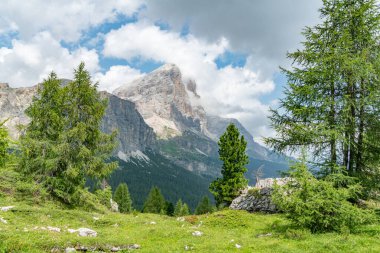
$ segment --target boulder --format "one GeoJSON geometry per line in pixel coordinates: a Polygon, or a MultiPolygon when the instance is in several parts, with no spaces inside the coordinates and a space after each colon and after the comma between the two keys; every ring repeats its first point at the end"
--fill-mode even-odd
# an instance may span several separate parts
{"type": "Polygon", "coordinates": [[[273,189],[275,181],[279,186],[286,184],[289,180],[289,178],[266,178],[268,179],[258,180],[255,187],[249,187],[243,190],[241,194],[231,202],[230,209],[239,210],[245,210],[251,212],[257,212],[274,213],[278,211],[276,207],[271,200],[271,196],[273,189]]]}
{"type": "Polygon", "coordinates": [[[112,199],[110,199],[111,210],[114,212],[119,212],[118,205],[119,204],[112,199]]]}

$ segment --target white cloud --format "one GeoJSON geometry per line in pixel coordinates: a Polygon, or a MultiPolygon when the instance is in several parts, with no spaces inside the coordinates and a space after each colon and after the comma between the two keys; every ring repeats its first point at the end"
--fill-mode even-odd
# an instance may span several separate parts
{"type": "Polygon", "coordinates": [[[85,48],[79,48],[71,52],[67,49],[61,47],[60,43],[48,32],[42,32],[35,35],[30,41],[26,42],[22,40],[12,40],[12,48],[0,47],[0,78],[1,82],[7,82],[16,87],[34,85],[46,78],[49,72],[54,71],[62,78],[72,78],[73,74],[73,69],[82,61],[86,62],[86,67],[91,73],[95,73],[99,68],[99,62],[98,55],[95,50],[89,50],[85,48]]]}
{"type": "Polygon", "coordinates": [[[101,73],[96,73],[93,79],[99,82],[99,89],[101,90],[105,90],[109,92],[111,92],[115,89],[136,79],[142,76],[143,75],[139,70],[126,66],[117,65],[115,66],[111,66],[111,68],[105,74],[101,73]]]}
{"type": "Polygon", "coordinates": [[[229,42],[224,38],[220,38],[212,42],[203,41],[191,35],[183,37],[178,33],[162,30],[146,21],[126,25],[105,35],[104,55],[110,57],[121,58],[127,60],[131,60],[137,57],[143,60],[152,60],[160,62],[173,63],[179,66],[185,78],[192,78],[196,80],[199,93],[203,99],[203,104],[208,112],[223,116],[235,116],[239,119],[249,118],[260,119],[256,121],[245,120],[246,125],[255,136],[265,135],[269,131],[267,128],[267,122],[263,119],[269,108],[260,102],[258,96],[274,91],[274,83],[270,80],[263,80],[258,77],[258,74],[247,68],[243,67],[235,67],[228,66],[219,70],[214,61],[219,56],[229,49],[229,42]]]}
{"type": "Polygon", "coordinates": [[[30,39],[38,33],[42,31],[49,31],[56,39],[73,42],[79,39],[82,32],[91,27],[99,25],[106,21],[112,21],[120,14],[129,16],[136,12],[140,5],[139,0],[114,0],[110,1],[96,0],[83,0],[79,1],[57,0],[53,1],[35,0],[22,1],[14,0],[2,0],[0,3],[0,33],[12,31],[19,33],[21,39],[30,39]]]}

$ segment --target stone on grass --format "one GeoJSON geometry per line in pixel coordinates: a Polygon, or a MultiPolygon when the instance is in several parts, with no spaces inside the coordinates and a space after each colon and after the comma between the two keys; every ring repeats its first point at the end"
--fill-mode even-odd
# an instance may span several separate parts
{"type": "Polygon", "coordinates": [[[153,225],[158,224],[154,221],[151,221],[150,224],[153,225]]]}
{"type": "Polygon", "coordinates": [[[127,246],[127,249],[139,249],[142,247],[138,244],[131,244],[127,246]]]}
{"type": "Polygon", "coordinates": [[[6,206],[4,207],[0,207],[0,210],[4,212],[8,211],[14,208],[14,206],[6,206]]]}
{"type": "Polygon", "coordinates": [[[195,231],[191,234],[194,236],[202,236],[203,234],[203,232],[199,231],[195,231]]]}
{"type": "Polygon", "coordinates": [[[9,223],[2,217],[0,217],[0,222],[5,224],[9,223]]]}
{"type": "Polygon", "coordinates": [[[71,247],[67,247],[65,250],[65,253],[69,253],[76,252],[76,249],[71,247]]]}
{"type": "Polygon", "coordinates": [[[75,233],[77,232],[79,236],[86,237],[95,237],[97,236],[97,232],[88,228],[80,228],[76,230],[74,229],[68,229],[68,232],[71,233],[75,233]]]}
{"type": "Polygon", "coordinates": [[[55,232],[61,232],[61,229],[60,228],[48,226],[47,229],[47,230],[55,232]]]}
{"type": "Polygon", "coordinates": [[[118,203],[116,202],[112,199],[110,199],[111,211],[115,212],[119,212],[119,210],[118,203]]]}
{"type": "Polygon", "coordinates": [[[235,247],[238,249],[242,248],[242,246],[238,244],[235,244],[235,247]]]}
{"type": "Polygon", "coordinates": [[[179,217],[175,220],[182,222],[186,221],[185,220],[185,218],[183,217],[179,217]]]}

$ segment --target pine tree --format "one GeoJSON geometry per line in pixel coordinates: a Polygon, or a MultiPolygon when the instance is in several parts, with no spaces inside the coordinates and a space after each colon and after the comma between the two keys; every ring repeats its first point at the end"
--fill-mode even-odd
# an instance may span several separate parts
{"type": "Polygon", "coordinates": [[[181,215],[179,216],[186,216],[190,214],[190,211],[188,206],[185,202],[182,206],[181,211],[181,215]]]}
{"type": "Polygon", "coordinates": [[[229,205],[232,201],[247,184],[248,180],[244,177],[244,173],[248,170],[245,166],[249,163],[248,157],[246,154],[246,149],[247,143],[244,138],[244,136],[240,136],[239,131],[234,124],[231,123],[227,128],[225,133],[220,138],[219,143],[219,156],[223,163],[222,168],[222,178],[217,179],[211,183],[210,188],[211,193],[213,194],[218,205],[229,205]]]}
{"type": "Polygon", "coordinates": [[[306,147],[314,158],[311,162],[322,168],[325,174],[334,173],[342,169],[350,175],[365,179],[379,180],[378,169],[380,162],[380,142],[374,140],[380,139],[380,120],[378,116],[380,111],[380,84],[379,80],[380,66],[380,49],[379,45],[380,17],[377,5],[375,0],[324,0],[321,15],[324,21],[320,25],[306,28],[304,32],[305,39],[304,48],[288,55],[297,65],[291,70],[283,70],[288,80],[288,86],[285,92],[285,98],[281,100],[279,109],[272,111],[271,122],[278,135],[274,138],[266,139],[267,144],[279,152],[291,151],[299,152],[301,148],[306,147]]]}
{"type": "Polygon", "coordinates": [[[213,209],[213,207],[210,202],[209,198],[206,196],[204,196],[198,204],[197,208],[196,206],[195,214],[199,215],[201,214],[212,213],[213,209]]]}
{"type": "Polygon", "coordinates": [[[119,211],[122,213],[130,213],[132,210],[132,202],[128,188],[127,184],[126,183],[122,183],[116,188],[113,199],[118,203],[119,211]]]}
{"type": "Polygon", "coordinates": [[[84,62],[75,71],[75,79],[65,87],[61,87],[61,83],[55,73],[51,73],[48,78],[40,85],[31,105],[26,111],[31,121],[27,127],[26,132],[21,138],[21,145],[22,153],[20,169],[25,175],[33,177],[36,182],[43,184],[52,195],[69,204],[78,204],[81,196],[80,190],[84,190],[85,178],[103,179],[107,176],[117,167],[117,163],[106,163],[105,161],[110,155],[115,146],[115,133],[111,135],[104,134],[100,130],[100,124],[107,105],[107,100],[102,99],[96,89],[97,84],[92,84],[89,73],[84,69],[84,62]]]}
{"type": "Polygon", "coordinates": [[[160,214],[165,213],[165,204],[166,202],[163,195],[161,193],[160,189],[157,187],[152,187],[148,196],[144,204],[143,211],[145,213],[155,213],[160,214]]]}
{"type": "Polygon", "coordinates": [[[182,210],[182,208],[183,204],[181,199],[179,199],[176,204],[175,207],[174,212],[174,216],[177,217],[181,216],[182,210]]]}
{"type": "Polygon", "coordinates": [[[0,168],[5,166],[8,159],[8,153],[9,143],[8,134],[7,130],[4,125],[5,122],[0,122],[0,168]]]}

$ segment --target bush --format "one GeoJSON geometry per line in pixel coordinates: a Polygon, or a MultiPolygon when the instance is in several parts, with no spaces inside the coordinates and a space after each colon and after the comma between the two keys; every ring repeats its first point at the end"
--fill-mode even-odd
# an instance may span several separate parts
{"type": "Polygon", "coordinates": [[[112,191],[111,187],[107,186],[103,189],[99,189],[95,191],[95,194],[101,204],[107,207],[107,208],[111,208],[110,204],[110,200],[112,197],[112,191]]]}
{"type": "Polygon", "coordinates": [[[272,200],[281,211],[285,212],[287,217],[297,225],[309,229],[312,233],[334,231],[340,232],[353,230],[360,225],[371,221],[374,216],[370,211],[361,209],[349,202],[348,199],[355,199],[360,187],[356,184],[348,184],[351,180],[343,180],[347,183],[343,187],[341,183],[344,175],[331,176],[323,180],[316,179],[309,171],[304,160],[291,167],[290,172],[290,176],[292,180],[282,187],[275,185],[272,200]],[[339,179],[338,183],[335,179],[339,179]]]}

